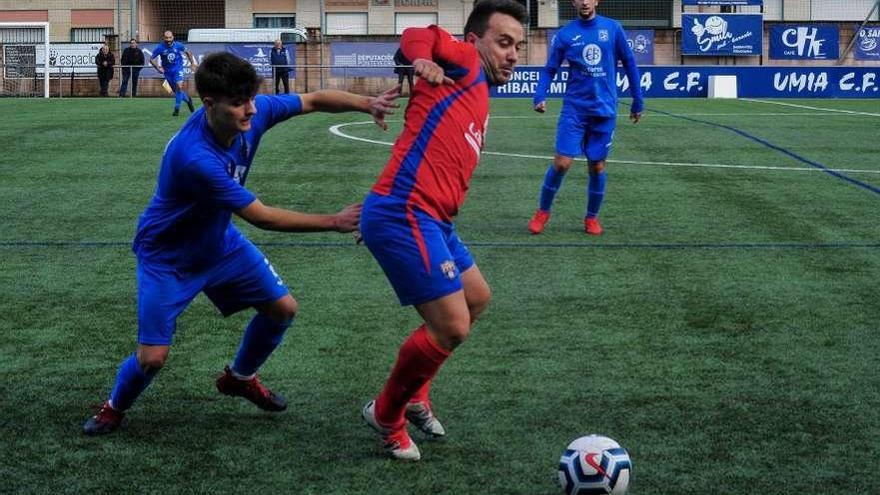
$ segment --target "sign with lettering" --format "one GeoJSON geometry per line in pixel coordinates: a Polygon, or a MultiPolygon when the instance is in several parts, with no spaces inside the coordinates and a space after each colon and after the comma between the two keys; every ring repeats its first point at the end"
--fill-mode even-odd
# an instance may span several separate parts
{"type": "Polygon", "coordinates": [[[824,60],[828,59],[835,60],[839,57],[839,28],[835,25],[811,25],[777,24],[770,27],[770,50],[769,55],[771,59],[801,59],[824,60]]]}
{"type": "Polygon", "coordinates": [[[683,0],[682,4],[686,6],[692,5],[707,6],[745,6],[750,5],[759,6],[763,5],[763,0],[683,0]]]}
{"type": "Polygon", "coordinates": [[[880,26],[874,25],[872,26],[866,26],[860,29],[856,36],[856,41],[853,50],[854,58],[858,60],[867,60],[880,61],[880,26]]]}
{"type": "Polygon", "coordinates": [[[394,64],[393,57],[400,44],[393,42],[333,42],[330,47],[331,53],[331,77],[395,77],[393,72],[394,64]]]}
{"type": "Polygon", "coordinates": [[[437,8],[437,0],[395,0],[395,7],[430,7],[437,8]]]}
{"type": "MultiPolygon", "coordinates": [[[[815,67],[811,68],[754,66],[746,67],[724,66],[653,66],[642,68],[639,83],[646,98],[693,97],[705,98],[708,94],[708,77],[715,75],[732,75],[737,77],[738,95],[745,98],[880,98],[880,67],[815,67]]],[[[536,90],[542,67],[532,66],[518,66],[508,84],[492,88],[491,97],[513,97],[532,98],[536,90]]],[[[549,97],[562,97],[565,93],[568,77],[568,68],[559,71],[549,87],[549,97]]],[[[617,75],[617,85],[620,96],[629,96],[630,82],[621,68],[617,75]]]]}
{"type": "Polygon", "coordinates": [[[759,14],[682,14],[682,53],[686,55],[739,56],[759,55],[762,53],[763,17],[759,14]]]}

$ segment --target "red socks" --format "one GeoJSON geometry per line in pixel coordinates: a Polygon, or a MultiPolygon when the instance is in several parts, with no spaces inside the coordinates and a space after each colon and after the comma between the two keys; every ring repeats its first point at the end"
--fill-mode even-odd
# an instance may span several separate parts
{"type": "Polygon", "coordinates": [[[379,424],[395,429],[404,425],[404,410],[407,403],[417,397],[422,400],[426,400],[431,380],[451,353],[439,346],[428,333],[426,327],[423,325],[418,328],[405,340],[400,349],[397,360],[382,391],[376,400],[375,415],[379,424]]]}

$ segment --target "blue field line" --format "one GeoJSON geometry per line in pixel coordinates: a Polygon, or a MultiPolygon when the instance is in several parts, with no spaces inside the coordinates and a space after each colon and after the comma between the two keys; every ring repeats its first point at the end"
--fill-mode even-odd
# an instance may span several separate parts
{"type": "MultiPolygon", "coordinates": [[[[476,241],[466,243],[471,247],[482,248],[547,249],[561,248],[566,249],[671,250],[788,250],[868,249],[880,249],[880,242],[838,242],[816,243],[794,242],[771,242],[767,243],[753,242],[733,242],[653,243],[606,243],[584,242],[546,242],[540,243],[508,241],[476,241]]],[[[22,241],[9,240],[0,242],[0,248],[71,248],[78,249],[101,248],[119,248],[130,249],[130,243],[118,241],[22,241]]],[[[352,242],[296,241],[272,241],[255,243],[261,247],[312,248],[365,248],[352,242]]]]}
{"type": "Polygon", "coordinates": [[[834,177],[850,183],[874,193],[880,195],[880,188],[858,180],[836,171],[825,165],[802,156],[792,151],[769,142],[759,137],[737,128],[727,125],[668,112],[654,109],[645,109],[649,111],[688,121],[720,128],[733,132],[752,141],[779,152],[802,163],[818,169],[834,177]]]}

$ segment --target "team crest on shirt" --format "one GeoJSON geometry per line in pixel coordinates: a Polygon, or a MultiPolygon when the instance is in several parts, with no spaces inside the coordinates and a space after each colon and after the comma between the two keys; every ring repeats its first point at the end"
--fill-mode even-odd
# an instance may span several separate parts
{"type": "Polygon", "coordinates": [[[455,263],[451,260],[447,260],[440,264],[440,269],[441,271],[447,279],[452,280],[456,277],[456,273],[457,271],[455,263]]]}
{"type": "Polygon", "coordinates": [[[600,29],[599,32],[599,40],[602,41],[608,41],[609,39],[609,34],[608,30],[604,29],[600,29]]]}

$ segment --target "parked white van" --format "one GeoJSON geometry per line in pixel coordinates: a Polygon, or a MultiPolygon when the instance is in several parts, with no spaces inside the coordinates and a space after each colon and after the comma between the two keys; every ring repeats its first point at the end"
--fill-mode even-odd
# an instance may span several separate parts
{"type": "Polygon", "coordinates": [[[190,29],[188,33],[187,42],[264,42],[271,43],[280,38],[284,44],[304,42],[308,39],[306,30],[298,28],[211,28],[207,29],[190,29]]]}

